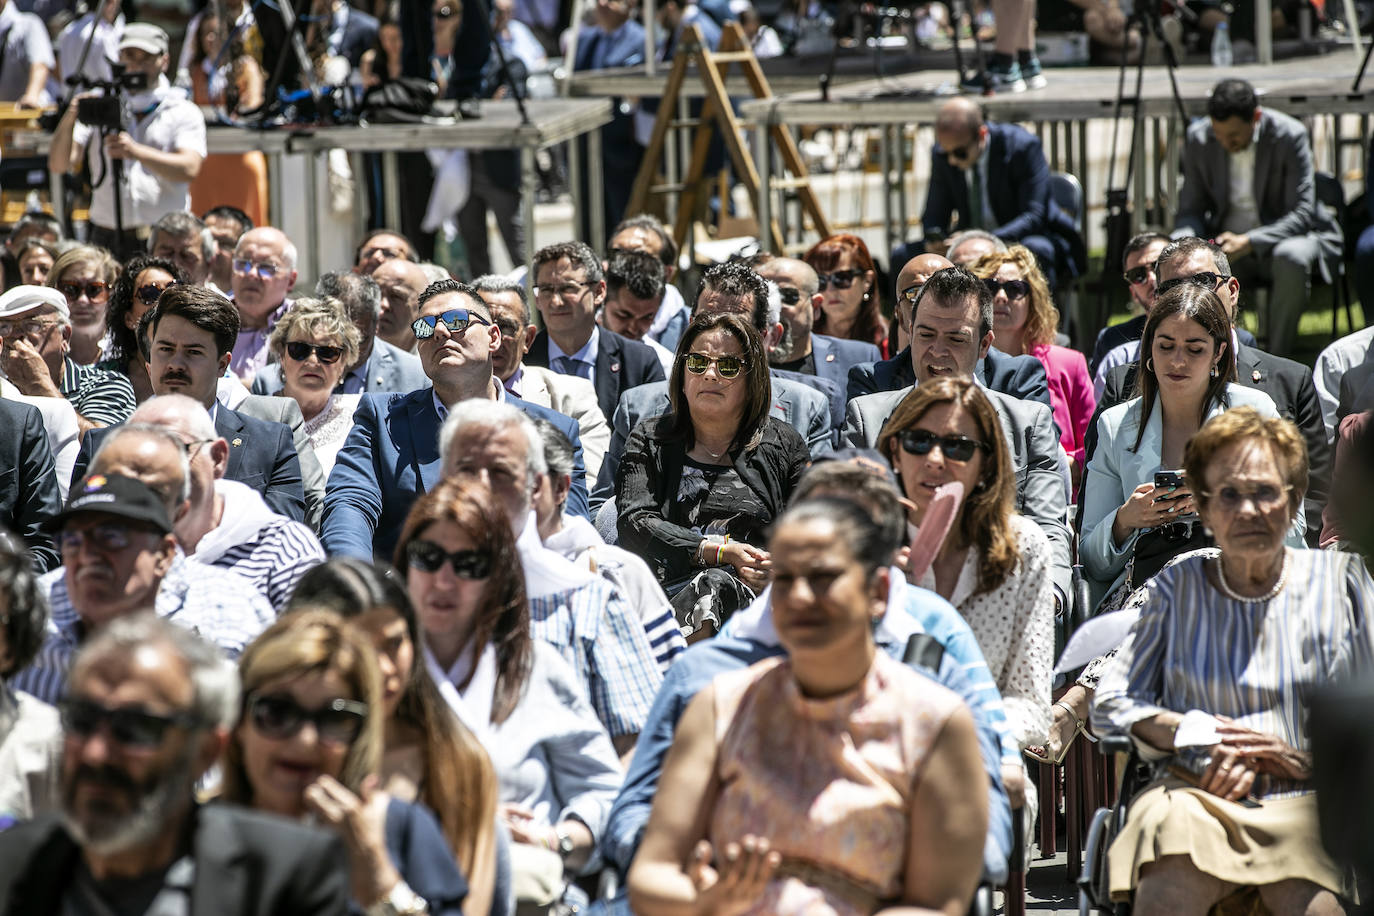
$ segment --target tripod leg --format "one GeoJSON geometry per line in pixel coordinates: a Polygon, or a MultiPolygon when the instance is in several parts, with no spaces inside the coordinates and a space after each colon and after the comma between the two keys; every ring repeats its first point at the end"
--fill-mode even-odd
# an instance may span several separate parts
{"type": "MultiPolygon", "coordinates": [[[[1370,43],[1364,54],[1356,76],[1353,82],[1351,92],[1358,92],[1360,84],[1371,60],[1371,54],[1374,54],[1374,38],[1372,38],[1370,43]]],[[[1355,27],[1358,28],[1358,23],[1355,27]]]]}

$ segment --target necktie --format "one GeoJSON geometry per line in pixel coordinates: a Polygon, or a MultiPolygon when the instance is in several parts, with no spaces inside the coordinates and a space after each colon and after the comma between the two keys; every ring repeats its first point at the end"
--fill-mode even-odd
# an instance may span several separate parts
{"type": "Polygon", "coordinates": [[[556,370],[561,374],[566,374],[586,379],[590,379],[590,366],[581,361],[565,355],[554,360],[556,370]]]}
{"type": "Polygon", "coordinates": [[[984,200],[981,162],[975,162],[971,173],[971,181],[969,190],[970,210],[967,227],[962,228],[978,229],[983,228],[984,218],[984,200]]]}

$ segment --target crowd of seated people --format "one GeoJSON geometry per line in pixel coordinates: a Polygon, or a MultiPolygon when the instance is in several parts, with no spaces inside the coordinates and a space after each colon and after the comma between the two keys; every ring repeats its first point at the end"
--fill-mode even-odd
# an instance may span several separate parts
{"type": "Polygon", "coordinates": [[[681,289],[674,240],[653,216],[625,219],[602,251],[575,239],[538,249],[530,278],[453,278],[396,229],[374,230],[310,291],[297,291],[296,240],[231,208],[162,217],[132,257],[60,240],[60,228],[27,216],[10,247],[24,280],[0,299],[0,814],[0,913],[199,912],[205,899],[230,912],[532,914],[589,906],[606,913],[965,913],[977,884],[1000,884],[1035,818],[1057,815],[1034,785],[1082,730],[1129,735],[1155,774],[1111,847],[1111,892],[1150,912],[1194,911],[1252,887],[1272,912],[1335,912],[1351,889],[1314,837],[1306,703],[1321,686],[1373,664],[1367,506],[1374,353],[1368,329],[1331,343],[1312,370],[1293,360],[1294,308],[1330,255],[1302,128],[1226,80],[1189,136],[1188,183],[1176,231],[1132,238],[1120,264],[1140,316],[1102,330],[1091,358],[1062,339],[1056,283],[1083,268],[1074,241],[1045,197],[1039,145],[957,102],[943,113],[924,242],[882,271],[857,235],[822,238],[800,258],[762,255],[711,265],[681,289]],[[1088,613],[1134,614],[1127,637],[1057,684],[1053,653],[1076,598],[1074,566],[1088,582],[1088,613]],[[1243,185],[1216,179],[1215,162],[1269,166],[1282,151],[1307,172],[1243,185]],[[1263,348],[1239,324],[1255,285],[1271,286],[1263,348]]]}

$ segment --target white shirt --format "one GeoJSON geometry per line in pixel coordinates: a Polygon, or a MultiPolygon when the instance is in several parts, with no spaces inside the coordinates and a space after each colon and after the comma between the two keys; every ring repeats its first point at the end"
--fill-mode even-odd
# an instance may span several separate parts
{"type": "Polygon", "coordinates": [[[1334,438],[1337,424],[1336,413],[1339,405],[1340,385],[1343,376],[1349,370],[1370,361],[1374,361],[1374,325],[1333,342],[1319,354],[1313,376],[1327,433],[1328,439],[1334,438]]]}
{"type": "Polygon", "coordinates": [[[666,376],[671,373],[675,357],[673,352],[665,347],[656,340],[646,335],[639,341],[650,347],[658,357],[666,376]]]}
{"type": "MultiPolygon", "coordinates": [[[[30,13],[21,12],[14,2],[9,2],[0,11],[0,34],[5,36],[4,66],[0,68],[0,101],[13,102],[20,98],[27,87],[31,67],[37,63],[51,68],[56,65],[50,39],[42,20],[30,13]]],[[[45,90],[42,94],[44,102],[49,101],[45,90]]]]}
{"type": "MultiPolygon", "coordinates": [[[[187,99],[184,91],[172,88],[163,75],[154,94],[156,99],[151,112],[139,118],[137,105],[128,129],[135,141],[166,152],[192,151],[204,157],[207,153],[205,120],[199,108],[187,99]]],[[[123,203],[122,221],[125,229],[151,225],[168,213],[190,209],[189,183],[164,181],[136,160],[124,160],[123,203]]],[[[94,192],[90,212],[90,223],[106,228],[115,228],[112,165],[94,192]]],[[[88,125],[76,123],[72,142],[87,149],[87,158],[94,180],[102,177],[100,141],[88,125]]]]}
{"type": "Polygon", "coordinates": [[[91,32],[92,23],[95,22],[95,34],[81,72],[87,79],[107,81],[112,79],[111,61],[118,61],[118,46],[125,27],[125,19],[121,12],[112,23],[92,12],[69,24],[59,35],[55,46],[63,80],[75,73],[87,40],[91,32]]]}
{"type": "Polygon", "coordinates": [[[1236,153],[1228,153],[1229,163],[1229,207],[1224,229],[1236,233],[1246,233],[1259,226],[1260,222],[1254,189],[1255,183],[1256,148],[1261,125],[1257,123],[1254,135],[1246,148],[1236,153]]]}
{"type": "Polygon", "coordinates": [[[566,357],[570,357],[588,367],[588,373],[586,377],[589,381],[595,382],[595,367],[599,343],[599,327],[593,322],[591,334],[585,344],[574,353],[569,354],[562,350],[550,335],[548,339],[548,363],[550,368],[558,372],[558,360],[566,357]]]}

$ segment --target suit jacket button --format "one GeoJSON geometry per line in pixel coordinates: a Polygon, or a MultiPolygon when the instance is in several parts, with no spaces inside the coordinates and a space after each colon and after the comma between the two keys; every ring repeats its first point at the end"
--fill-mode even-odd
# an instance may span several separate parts
{"type": "Polygon", "coordinates": [[[609,368],[611,372],[618,372],[620,368],[620,364],[617,362],[611,364],[609,368]]]}

